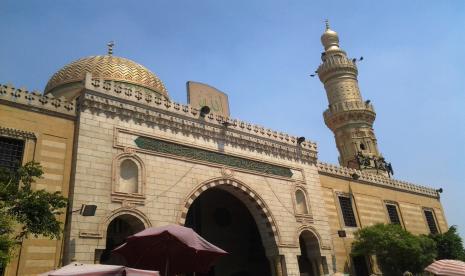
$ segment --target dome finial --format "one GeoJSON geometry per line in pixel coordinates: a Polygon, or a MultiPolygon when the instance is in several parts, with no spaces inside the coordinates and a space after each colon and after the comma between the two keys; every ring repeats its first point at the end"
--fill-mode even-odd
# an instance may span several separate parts
{"type": "Polygon", "coordinates": [[[113,46],[115,45],[114,42],[115,41],[111,41],[107,44],[108,48],[108,55],[112,55],[113,53],[113,46]]]}
{"type": "Polygon", "coordinates": [[[321,40],[325,50],[334,50],[339,49],[339,40],[338,36],[336,32],[330,29],[329,22],[329,20],[327,19],[325,20],[325,24],[326,28],[325,31],[321,37],[321,40]]]}
{"type": "Polygon", "coordinates": [[[329,20],[327,19],[325,19],[325,24],[326,30],[329,30],[330,28],[329,24],[329,20]]]}

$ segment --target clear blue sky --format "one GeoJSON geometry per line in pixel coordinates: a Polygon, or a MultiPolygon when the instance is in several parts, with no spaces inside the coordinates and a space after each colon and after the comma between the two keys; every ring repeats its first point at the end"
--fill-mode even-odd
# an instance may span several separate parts
{"type": "Polygon", "coordinates": [[[2,0],[0,4],[0,81],[42,91],[49,77],[62,66],[78,58],[91,55],[105,54],[107,41],[115,40],[115,54],[141,63],[157,74],[165,83],[173,100],[186,103],[185,82],[191,80],[208,83],[228,93],[232,116],[241,119],[295,135],[304,136],[318,143],[320,160],[337,164],[337,152],[332,133],[324,125],[322,113],[327,105],[324,89],[318,79],[308,77],[320,63],[320,36],[324,28],[323,19],[329,18],[332,28],[339,33],[342,46],[351,57],[365,56],[365,60],[359,64],[359,79],[362,95],[374,103],[377,113],[375,127],[380,149],[388,161],[393,163],[396,178],[437,188],[443,187],[442,199],[449,225],[458,224],[461,235],[465,237],[465,39],[465,0],[435,1],[322,1],[253,1],[247,0],[171,1],[92,1],[2,0]]]}

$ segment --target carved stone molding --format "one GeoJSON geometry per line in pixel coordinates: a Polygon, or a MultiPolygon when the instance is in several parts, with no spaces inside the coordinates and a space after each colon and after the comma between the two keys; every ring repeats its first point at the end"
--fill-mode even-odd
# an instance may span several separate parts
{"type": "Polygon", "coordinates": [[[230,178],[238,172],[242,172],[294,182],[303,183],[304,179],[302,172],[303,168],[289,165],[289,164],[271,161],[250,156],[245,154],[229,153],[222,153],[228,157],[251,162],[264,164],[273,168],[279,168],[279,171],[285,170],[286,176],[270,173],[270,171],[263,171],[252,169],[242,168],[238,166],[233,166],[213,160],[210,161],[203,158],[206,155],[201,154],[200,158],[192,158],[181,149],[186,149],[189,153],[190,149],[199,150],[204,153],[209,152],[218,153],[215,148],[207,147],[195,144],[189,142],[171,139],[164,137],[148,132],[143,132],[130,128],[114,127],[113,147],[122,150],[132,150],[139,154],[146,154],[160,156],[214,167],[221,169],[226,168],[232,172],[232,176],[229,177],[223,174],[225,178],[230,178]],[[148,147],[138,147],[136,141],[141,138],[167,143],[171,145],[169,149],[165,149],[161,144],[156,145],[156,148],[152,149],[148,147]],[[297,174],[297,178],[293,177],[297,174]],[[286,175],[291,173],[291,176],[286,175]]]}
{"type": "Polygon", "coordinates": [[[325,57],[326,61],[321,64],[320,65],[317,70],[320,79],[323,83],[327,81],[332,77],[344,73],[350,75],[357,76],[358,72],[357,66],[356,66],[355,62],[348,58],[346,54],[343,50],[337,50],[330,53],[326,52],[326,56],[325,57]]]}
{"type": "Polygon", "coordinates": [[[221,170],[221,175],[222,173],[223,177],[228,178],[233,178],[234,176],[234,172],[233,170],[229,168],[223,167],[221,170]]]}
{"type": "Polygon", "coordinates": [[[331,249],[331,247],[328,249],[327,245],[317,230],[313,225],[303,224],[305,225],[302,225],[298,228],[296,233],[294,237],[294,242],[295,246],[299,246],[299,238],[301,234],[305,231],[307,231],[311,233],[318,242],[318,244],[321,250],[327,250],[331,249]]]}
{"type": "Polygon", "coordinates": [[[46,112],[52,112],[56,114],[70,118],[76,116],[76,103],[74,100],[70,101],[67,100],[63,97],[57,98],[51,95],[44,95],[36,91],[30,92],[25,89],[19,88],[19,89],[9,85],[0,84],[0,102],[12,105],[18,105],[24,108],[32,109],[33,110],[38,108],[46,112]]]}
{"type": "Polygon", "coordinates": [[[143,223],[145,228],[153,227],[150,220],[144,212],[136,208],[132,207],[129,208],[124,206],[114,210],[106,210],[106,214],[101,220],[98,224],[98,233],[100,238],[106,239],[107,230],[110,224],[113,220],[119,216],[124,215],[130,215],[136,218],[143,223]]]}
{"type": "Polygon", "coordinates": [[[435,198],[439,198],[438,191],[435,189],[402,181],[390,178],[383,175],[373,174],[350,168],[338,166],[326,163],[318,162],[318,170],[320,174],[343,177],[352,181],[354,174],[358,176],[357,181],[380,186],[388,188],[400,190],[404,191],[423,195],[435,198]]]}
{"type": "Polygon", "coordinates": [[[79,231],[79,237],[82,238],[99,239],[101,239],[103,237],[101,233],[97,232],[81,231],[79,231]]]}
{"type": "Polygon", "coordinates": [[[0,127],[0,136],[5,136],[13,138],[28,139],[36,140],[36,137],[34,133],[32,132],[25,131],[11,128],[0,127]]]}
{"type": "Polygon", "coordinates": [[[307,141],[297,144],[297,137],[279,132],[246,122],[237,120],[212,113],[202,117],[198,109],[188,105],[184,105],[164,99],[158,98],[151,94],[141,92],[137,93],[125,93],[126,87],[109,85],[106,90],[99,86],[95,85],[94,79],[88,73],[85,84],[85,90],[81,95],[79,104],[80,110],[89,110],[95,113],[103,113],[110,117],[117,116],[126,120],[131,119],[137,122],[143,122],[149,125],[156,125],[180,132],[187,133],[221,141],[256,151],[283,157],[292,160],[300,160],[304,162],[315,163],[317,159],[317,150],[316,143],[307,141]]]}
{"type": "Polygon", "coordinates": [[[254,171],[261,173],[285,177],[292,177],[292,172],[290,168],[249,159],[216,152],[174,143],[157,139],[140,136],[135,139],[135,144],[142,149],[164,153],[207,162],[225,165],[227,166],[254,171]]]}
{"type": "Polygon", "coordinates": [[[237,193],[238,198],[250,204],[249,210],[251,211],[251,215],[256,219],[259,230],[263,234],[269,234],[261,236],[264,245],[269,245],[274,244],[281,247],[281,236],[275,219],[264,199],[259,194],[244,183],[236,179],[211,179],[200,184],[185,198],[184,203],[177,221],[181,225],[185,224],[188,212],[190,207],[197,198],[205,191],[215,187],[220,188],[222,187],[234,191],[233,194],[237,193]],[[251,205],[254,207],[250,209],[251,205]]]}

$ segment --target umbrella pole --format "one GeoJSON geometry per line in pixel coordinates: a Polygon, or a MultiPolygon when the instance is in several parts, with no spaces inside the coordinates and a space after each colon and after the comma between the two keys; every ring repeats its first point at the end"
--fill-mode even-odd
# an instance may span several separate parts
{"type": "Polygon", "coordinates": [[[168,269],[169,271],[169,257],[167,256],[165,264],[165,276],[169,276],[168,269]]]}

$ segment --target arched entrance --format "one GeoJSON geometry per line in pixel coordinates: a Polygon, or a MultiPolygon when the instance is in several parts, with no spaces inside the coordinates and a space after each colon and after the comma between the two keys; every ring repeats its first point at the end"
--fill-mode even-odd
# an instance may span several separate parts
{"type": "Polygon", "coordinates": [[[325,274],[327,269],[327,264],[322,262],[326,261],[321,256],[320,248],[318,239],[315,234],[308,230],[303,230],[299,236],[299,243],[301,254],[298,258],[298,263],[299,267],[300,275],[311,276],[317,276],[325,274]]]}
{"type": "Polygon", "coordinates": [[[234,193],[231,188],[225,185],[221,185],[216,187],[207,189],[200,194],[191,204],[186,216],[185,225],[192,228],[203,237],[212,243],[229,252],[230,254],[221,258],[207,275],[212,276],[236,276],[259,275],[273,275],[270,271],[270,265],[268,261],[256,221],[240,196],[234,193]]]}
{"type": "Polygon", "coordinates": [[[134,216],[129,214],[123,214],[118,216],[111,221],[108,226],[106,234],[106,246],[100,258],[100,263],[105,264],[119,264],[124,265],[123,261],[118,259],[114,256],[110,256],[111,250],[112,250],[123,243],[127,237],[141,231],[145,229],[145,225],[141,220],[134,216]]]}

